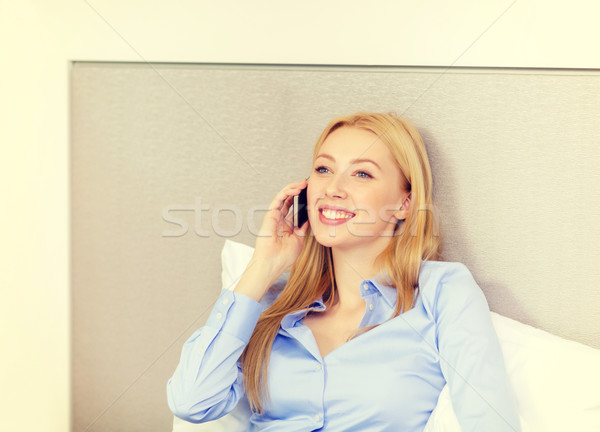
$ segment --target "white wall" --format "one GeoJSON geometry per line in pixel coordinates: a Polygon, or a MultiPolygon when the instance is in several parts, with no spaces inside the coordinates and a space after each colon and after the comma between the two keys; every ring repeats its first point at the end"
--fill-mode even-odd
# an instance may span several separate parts
{"type": "Polygon", "coordinates": [[[338,64],[503,66],[510,67],[600,68],[600,29],[595,22],[600,10],[596,0],[533,0],[375,1],[367,11],[363,1],[297,2],[264,1],[244,2],[182,0],[171,6],[159,1],[59,0],[0,1],[0,51],[2,58],[0,94],[2,98],[0,131],[2,150],[0,158],[1,194],[4,206],[0,215],[3,232],[0,271],[0,331],[3,350],[0,359],[0,430],[68,431],[70,415],[69,348],[69,62],[73,60],[338,64]]]}

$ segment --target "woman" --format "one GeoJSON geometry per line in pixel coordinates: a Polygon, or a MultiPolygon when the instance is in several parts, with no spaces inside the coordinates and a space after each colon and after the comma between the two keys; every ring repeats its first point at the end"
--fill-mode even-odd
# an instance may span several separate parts
{"type": "Polygon", "coordinates": [[[254,431],[422,431],[444,385],[448,383],[456,414],[463,431],[516,431],[521,430],[509,387],[500,347],[492,325],[485,297],[464,265],[439,261],[439,239],[433,205],[431,172],[423,140],[414,127],[391,114],[359,113],[334,119],[321,134],[314,148],[313,167],[309,180],[289,184],[276,195],[263,222],[253,256],[234,291],[224,290],[204,327],[193,334],[184,346],[180,363],[167,386],[169,405],[175,415],[191,422],[211,421],[230,412],[241,398],[247,397],[253,412],[251,420],[254,431]],[[293,228],[290,209],[293,197],[307,186],[309,220],[300,228],[293,228]],[[277,278],[292,266],[286,286],[264,313],[261,302],[277,278]]]}

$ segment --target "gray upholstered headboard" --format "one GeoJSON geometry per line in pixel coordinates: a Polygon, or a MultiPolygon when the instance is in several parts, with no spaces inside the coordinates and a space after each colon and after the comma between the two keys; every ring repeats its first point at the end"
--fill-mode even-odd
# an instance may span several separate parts
{"type": "Polygon", "coordinates": [[[220,251],[226,237],[254,246],[253,230],[260,225],[266,207],[280,187],[308,175],[313,144],[327,122],[337,115],[360,111],[392,111],[412,121],[425,136],[434,172],[435,192],[447,260],[464,261],[484,290],[492,310],[572,340],[600,348],[600,127],[600,72],[558,70],[315,67],[252,65],[158,65],[75,63],[71,73],[72,123],[72,265],[73,431],[130,430],[170,430],[172,417],[166,404],[165,383],[177,364],[183,342],[203,323],[220,289],[220,251]]]}

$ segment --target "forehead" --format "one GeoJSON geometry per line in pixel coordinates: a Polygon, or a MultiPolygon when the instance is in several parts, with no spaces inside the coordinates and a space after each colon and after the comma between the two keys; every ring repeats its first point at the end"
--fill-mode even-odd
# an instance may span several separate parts
{"type": "Polygon", "coordinates": [[[393,157],[386,144],[383,143],[375,133],[367,130],[355,127],[343,126],[331,133],[325,140],[318,151],[317,156],[321,154],[329,154],[340,160],[360,158],[367,158],[372,159],[383,164],[386,162],[391,163],[393,157]]]}

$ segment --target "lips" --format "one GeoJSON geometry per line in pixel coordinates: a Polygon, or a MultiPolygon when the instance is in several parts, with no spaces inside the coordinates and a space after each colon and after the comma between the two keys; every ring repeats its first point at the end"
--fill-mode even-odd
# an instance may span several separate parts
{"type": "Polygon", "coordinates": [[[327,223],[336,223],[334,224],[342,223],[350,219],[355,216],[355,213],[349,211],[342,207],[336,206],[324,205],[319,207],[319,216],[322,222],[327,223]]]}

